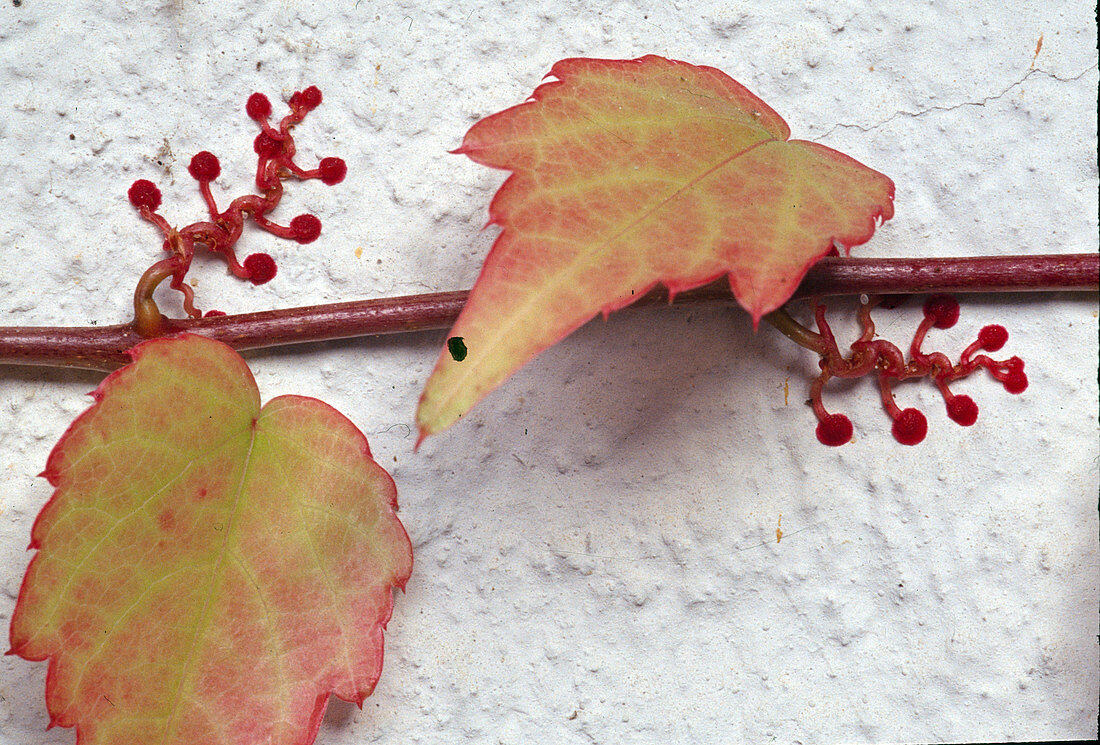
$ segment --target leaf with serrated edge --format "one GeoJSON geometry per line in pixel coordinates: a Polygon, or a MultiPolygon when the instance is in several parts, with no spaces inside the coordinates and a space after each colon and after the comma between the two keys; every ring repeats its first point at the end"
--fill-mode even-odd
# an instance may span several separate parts
{"type": "Polygon", "coordinates": [[[396,491],[391,477],[371,459],[366,437],[349,421],[322,401],[283,395],[260,407],[258,390],[246,363],[229,347],[196,335],[149,341],[132,350],[133,363],[109,376],[93,395],[97,402],[74,422],[51,453],[44,475],[56,489],[33,526],[31,549],[39,549],[27,571],[11,625],[11,652],[31,660],[49,660],[46,695],[52,726],[76,727],[78,745],[307,745],[315,739],[330,693],[361,705],[377,683],[383,658],[383,630],[392,612],[392,587],[403,588],[412,566],[411,543],[396,516],[396,491]]]}
{"type": "Polygon", "coordinates": [[[741,85],[717,69],[649,56],[634,60],[567,59],[553,65],[550,74],[558,79],[538,86],[530,100],[475,123],[458,150],[480,164],[513,171],[491,202],[489,223],[502,227],[467,303],[449,336],[463,338],[469,354],[460,363],[443,349],[420,400],[417,418],[421,438],[446,428],[526,362],[598,314],[623,308],[662,282],[672,295],[728,275],[733,295],[756,321],[788,300],[810,266],[841,243],[845,248],[869,241],[877,221],[892,217],[894,186],[887,177],[834,150],[808,141],[788,140],[790,129],[777,113],[741,85]]]}

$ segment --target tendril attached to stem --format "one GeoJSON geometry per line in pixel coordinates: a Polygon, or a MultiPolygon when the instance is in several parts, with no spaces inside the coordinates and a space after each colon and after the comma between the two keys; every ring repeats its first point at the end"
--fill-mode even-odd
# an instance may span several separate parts
{"type": "MultiPolygon", "coordinates": [[[[152,294],[164,280],[171,278],[170,287],[183,294],[183,308],[189,318],[196,319],[205,315],[195,306],[193,289],[185,282],[197,245],[223,257],[231,274],[259,285],[272,280],[278,271],[275,261],[266,253],[253,254],[239,261],[233,248],[241,236],[246,216],[265,230],[279,237],[305,244],[316,240],[321,231],[321,221],[312,214],[298,215],[285,227],[269,220],[266,216],[278,206],[283,193],[283,180],[293,177],[299,180],[318,179],[331,186],[341,182],[346,174],[346,165],[342,159],[330,157],[322,159],[316,169],[304,170],[294,162],[296,150],[291,130],[322,102],[322,94],[314,85],[293,94],[289,101],[290,112],[274,127],[269,121],[272,111],[271,103],[262,93],[254,93],[248,100],[245,113],[260,125],[261,131],[253,143],[258,160],[255,182],[261,193],[237,197],[223,212],[218,209],[209,185],[220,175],[220,164],[216,156],[207,151],[196,153],[187,169],[197,183],[209,213],[209,220],[196,222],[179,229],[172,226],[157,211],[161,202],[161,192],[151,181],[139,179],[129,188],[128,197],[141,216],[158,227],[164,236],[163,247],[170,257],[153,264],[142,276],[135,291],[135,327],[142,336],[153,337],[168,332],[168,319],[160,312],[152,294]]],[[[207,315],[225,315],[218,311],[208,311],[207,315]]]]}
{"type": "Polygon", "coordinates": [[[956,364],[943,353],[921,351],[926,336],[932,328],[946,329],[955,325],[959,316],[959,305],[951,295],[931,295],[923,305],[923,317],[909,346],[908,357],[891,342],[875,338],[875,325],[870,313],[883,299],[874,295],[861,304],[858,315],[862,335],[850,345],[850,353],[846,356],[841,352],[826,319],[826,308],[818,299],[813,300],[816,332],[802,325],[782,308],[764,318],[788,338],[820,356],[820,373],[810,386],[810,402],[818,421],[816,436],[824,445],[839,446],[851,441],[853,427],[847,415],[827,412],[822,399],[823,388],[831,378],[855,378],[875,372],[884,408],[892,421],[892,434],[901,444],[916,445],[925,438],[928,426],[926,416],[916,408],[901,409],[894,400],[893,387],[899,381],[916,378],[929,378],[943,396],[949,418],[963,426],[973,425],[978,415],[978,406],[969,396],[952,393],[950,384],[984,368],[1012,394],[1022,393],[1028,386],[1023,360],[1014,356],[1001,362],[979,352],[1000,350],[1008,340],[1008,332],[1000,325],[988,325],[980,331],[977,339],[962,352],[956,364]]]}

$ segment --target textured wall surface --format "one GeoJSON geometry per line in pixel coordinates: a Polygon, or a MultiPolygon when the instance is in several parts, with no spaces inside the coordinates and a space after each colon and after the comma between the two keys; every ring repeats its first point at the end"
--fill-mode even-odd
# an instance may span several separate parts
{"type": "MultiPolygon", "coordinates": [[[[734,308],[625,312],[588,325],[527,367],[452,429],[413,452],[414,407],[444,333],[358,340],[247,354],[264,397],[297,392],[324,398],[356,422],[399,485],[403,520],[415,544],[417,567],[389,625],[383,680],[362,710],[333,702],[318,743],[638,743],[964,741],[1095,736],[1098,689],[1098,416],[1096,295],[967,297],[957,327],[932,333],[929,346],[955,354],[987,323],[1003,323],[1013,334],[1004,353],[1025,358],[1032,387],[1015,398],[982,375],[959,386],[983,407],[977,424],[966,430],[949,422],[931,385],[899,385],[898,401],[929,413],[930,436],[917,448],[894,443],[871,380],[828,388],[827,401],[855,422],[855,442],[835,450],[818,445],[804,400],[816,360],[734,308]]],[[[495,233],[479,230],[502,175],[450,154],[474,120],[525,99],[556,59],[572,56],[627,58],[653,53],[723,69],[763,98],[803,137],[841,150],[895,179],[897,213],[858,254],[883,257],[1097,251],[1096,28],[1090,4],[1078,2],[615,2],[394,1],[286,2],[3,0],[0,20],[0,325],[112,324],[127,321],[134,282],[160,251],[158,238],[125,201],[126,188],[137,177],[158,181],[172,222],[197,220],[203,207],[185,166],[196,150],[214,150],[224,167],[215,193],[223,199],[251,188],[253,124],[243,115],[243,101],[256,89],[276,99],[311,83],[323,88],[326,103],[297,131],[300,152],[346,158],[350,176],[341,186],[294,185],[275,217],[315,211],[326,226],[320,240],[304,248],[249,229],[241,250],[272,252],[281,264],[276,281],[258,288],[230,279],[217,261],[196,261],[199,304],[237,311],[470,287],[495,233]]],[[[26,564],[30,525],[51,491],[39,473],[52,446],[101,378],[95,373],[0,366],[0,627],[7,628],[26,564]]],[[[71,730],[45,730],[44,665],[0,657],[0,744],[55,745],[74,742],[71,730]]],[[[918,302],[880,315],[880,334],[904,345],[917,324],[918,302]]]]}

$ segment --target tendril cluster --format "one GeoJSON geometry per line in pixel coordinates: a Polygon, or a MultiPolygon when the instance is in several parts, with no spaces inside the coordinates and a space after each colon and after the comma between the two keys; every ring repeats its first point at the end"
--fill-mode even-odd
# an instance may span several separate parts
{"type": "MultiPolygon", "coordinates": [[[[979,408],[970,396],[954,394],[949,387],[953,383],[984,367],[1011,394],[1021,394],[1028,386],[1023,360],[1015,356],[1003,361],[995,360],[982,352],[998,352],[1008,340],[1008,332],[1001,325],[988,325],[981,329],[977,339],[962,352],[958,362],[954,363],[942,352],[922,352],[925,337],[932,328],[947,329],[955,325],[959,316],[959,304],[950,295],[932,295],[923,304],[923,317],[910,344],[908,359],[898,347],[888,341],[875,338],[875,326],[870,313],[883,300],[875,296],[862,304],[858,313],[861,335],[851,346],[849,356],[842,354],[826,319],[826,308],[819,302],[815,302],[814,314],[818,333],[799,327],[800,331],[781,328],[790,337],[821,355],[820,373],[810,386],[810,401],[818,421],[816,436],[824,445],[839,446],[851,441],[853,431],[852,423],[845,414],[827,412],[821,399],[824,387],[831,378],[854,378],[873,373],[877,375],[883,405],[892,422],[892,433],[896,440],[905,445],[916,445],[926,437],[928,425],[925,415],[916,408],[900,408],[894,400],[893,387],[899,381],[916,378],[929,378],[942,394],[949,418],[963,426],[975,424],[979,408]]],[[[787,315],[786,321],[795,324],[787,315]]]]}
{"type": "MultiPolygon", "coordinates": [[[[226,260],[230,274],[259,285],[272,280],[278,271],[274,259],[267,253],[255,253],[238,262],[234,247],[242,233],[245,218],[278,237],[306,244],[317,239],[321,231],[321,221],[309,213],[295,216],[286,227],[270,221],[266,216],[277,207],[283,194],[283,181],[292,177],[299,180],[318,179],[328,185],[338,184],[346,177],[346,163],[341,158],[325,157],[313,170],[305,170],[294,162],[296,150],[291,130],[322,102],[322,93],[316,86],[293,93],[288,102],[290,112],[275,126],[271,125],[272,105],[263,93],[253,93],[246,103],[246,114],[262,128],[253,145],[258,161],[255,181],[260,194],[250,194],[235,198],[224,211],[218,209],[209,185],[221,174],[218,158],[208,151],[199,152],[190,161],[188,172],[196,180],[209,213],[209,218],[177,229],[157,212],[163,198],[156,185],[145,179],[136,180],[128,191],[129,200],[143,218],[157,226],[164,235],[163,249],[170,255],[151,266],[142,277],[135,293],[135,328],[146,337],[156,336],[165,332],[166,321],[151,296],[162,281],[171,278],[169,286],[182,294],[184,310],[190,318],[200,318],[204,314],[195,306],[193,289],[184,281],[197,247],[203,247],[226,260]]],[[[211,310],[206,316],[225,314],[211,310]]]]}

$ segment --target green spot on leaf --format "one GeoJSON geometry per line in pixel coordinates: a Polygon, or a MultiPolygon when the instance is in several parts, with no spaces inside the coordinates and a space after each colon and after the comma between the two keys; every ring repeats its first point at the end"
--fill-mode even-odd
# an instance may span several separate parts
{"type": "Polygon", "coordinates": [[[448,338],[447,343],[448,350],[453,360],[457,362],[461,362],[467,357],[468,351],[463,337],[456,336],[448,338]]]}

